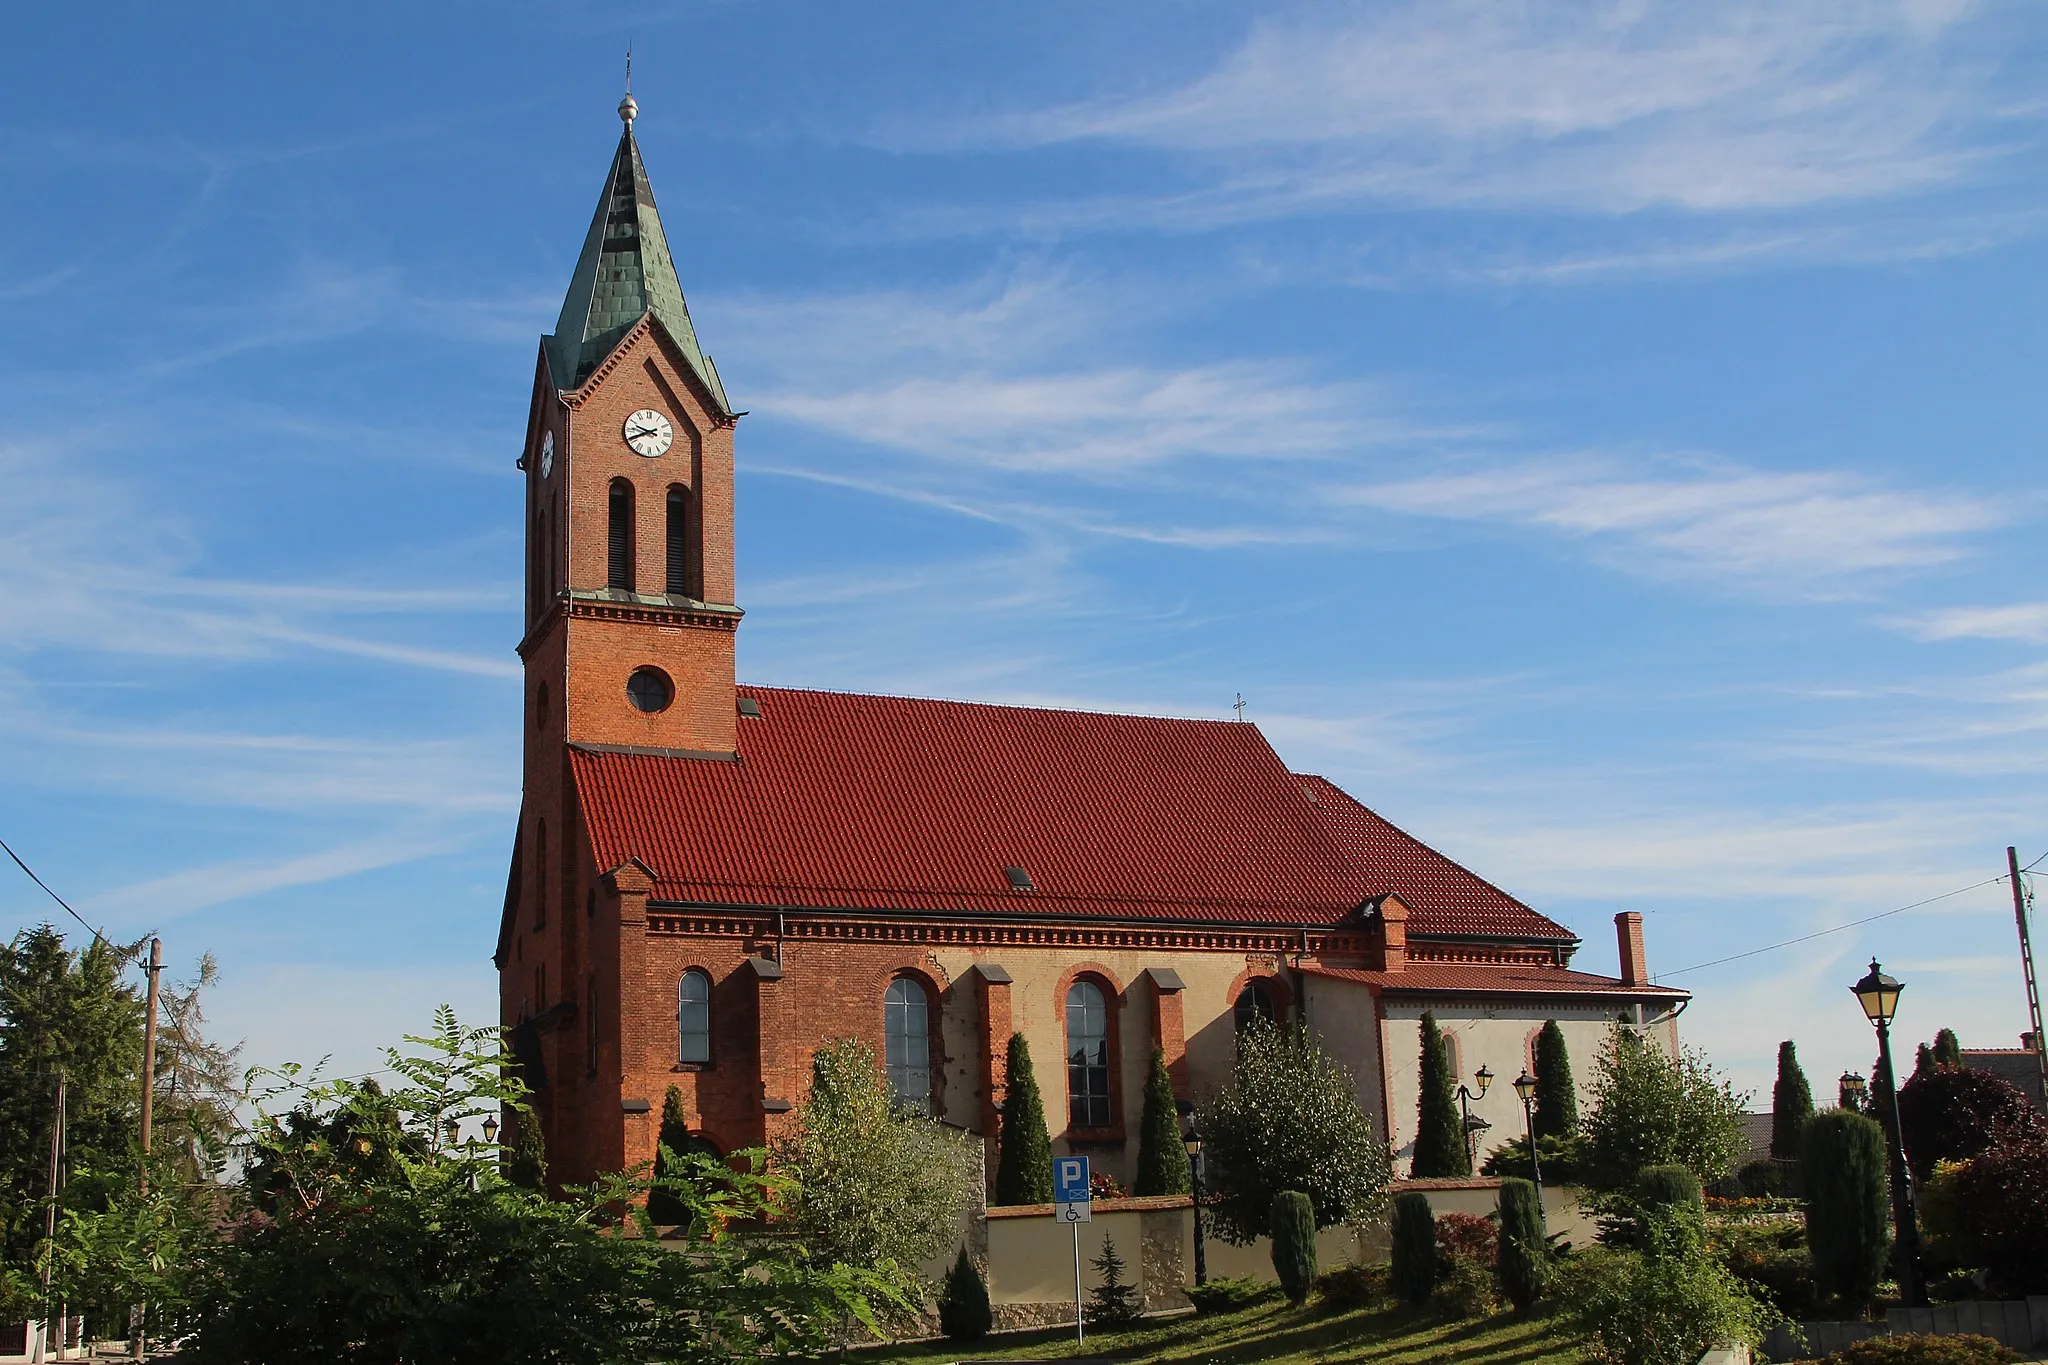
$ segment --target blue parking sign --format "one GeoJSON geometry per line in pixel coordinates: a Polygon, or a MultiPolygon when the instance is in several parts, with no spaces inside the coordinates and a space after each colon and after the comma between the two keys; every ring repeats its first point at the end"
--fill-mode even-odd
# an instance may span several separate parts
{"type": "Polygon", "coordinates": [[[1091,1201],[1090,1182],[1090,1163],[1088,1157],[1060,1157],[1055,1160],[1055,1202],[1060,1204],[1087,1203],[1091,1201]]]}

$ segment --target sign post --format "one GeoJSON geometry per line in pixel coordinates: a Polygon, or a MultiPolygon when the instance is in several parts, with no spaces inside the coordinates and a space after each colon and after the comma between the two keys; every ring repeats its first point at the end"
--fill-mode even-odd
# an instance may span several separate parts
{"type": "Polygon", "coordinates": [[[1055,1159],[1055,1217],[1071,1226],[1073,1242],[1077,1343],[1085,1343],[1085,1312],[1083,1308],[1079,1224],[1091,1221],[1090,1163],[1088,1157],[1063,1157],[1055,1159]]]}

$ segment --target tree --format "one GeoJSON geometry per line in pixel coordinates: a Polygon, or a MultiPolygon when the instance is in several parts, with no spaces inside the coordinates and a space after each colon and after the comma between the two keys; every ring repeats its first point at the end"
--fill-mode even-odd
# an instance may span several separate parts
{"type": "Polygon", "coordinates": [[[1541,1296],[1548,1274],[1548,1250],[1544,1222],[1536,1188],[1531,1182],[1515,1178],[1504,1179],[1498,1194],[1499,1233],[1496,1274],[1503,1295],[1520,1310],[1527,1311],[1541,1296]]]}
{"type": "Polygon", "coordinates": [[[1810,1086],[1797,1060],[1794,1042],[1787,1040],[1780,1043],[1777,1075],[1773,1093],[1773,1120],[1770,1156],[1782,1160],[1798,1159],[1803,1126],[1814,1112],[1810,1086]]]}
{"type": "Polygon", "coordinates": [[[1179,1126],[1179,1116],[1163,1049],[1154,1049],[1144,1095],[1135,1192],[1138,1196],[1184,1194],[1191,1190],[1190,1164],[1179,1126]]]}
{"type": "Polygon", "coordinates": [[[1021,1033],[1013,1033],[1008,1044],[1005,1075],[1005,1093],[1000,1122],[999,1153],[994,1202],[997,1206],[1051,1203],[1053,1192],[1049,1131],[1026,1040],[1021,1033]]]}
{"type": "Polygon", "coordinates": [[[1104,1233],[1100,1253],[1089,1262],[1099,1275],[1098,1284],[1091,1289],[1087,1320],[1094,1325],[1113,1328],[1131,1325],[1142,1316],[1143,1306],[1137,1287],[1124,1281],[1125,1263],[1118,1252],[1110,1235],[1104,1233]]]}
{"type": "MultiPolygon", "coordinates": [[[[663,1175],[680,1174],[682,1154],[692,1150],[693,1144],[679,1087],[670,1084],[665,1091],[657,1141],[656,1170],[663,1175]]],[[[674,1226],[688,1215],[683,1201],[665,1187],[658,1187],[649,1194],[647,1215],[656,1226],[674,1226]]]]}
{"type": "Polygon", "coordinates": [[[1284,1190],[1275,1196],[1269,1214],[1270,1254],[1277,1278],[1290,1303],[1298,1306],[1305,1302],[1319,1269],[1315,1213],[1309,1196],[1297,1190],[1284,1190]]]}
{"type": "Polygon", "coordinates": [[[1272,1201],[1281,1190],[1300,1190],[1310,1197],[1319,1226],[1368,1221],[1384,1211],[1391,1162],[1371,1118],[1360,1108],[1351,1074],[1317,1045],[1302,1025],[1254,1020],[1239,1037],[1235,1063],[1226,1085],[1198,1111],[1199,1128],[1204,1135],[1210,1222],[1217,1235],[1234,1244],[1247,1245],[1266,1232],[1272,1201]]]}
{"type": "Polygon", "coordinates": [[[181,1359],[200,1365],[373,1365],[402,1359],[473,1365],[516,1360],[666,1361],[699,1365],[823,1351],[850,1320],[877,1328],[876,1308],[906,1305],[902,1284],[873,1269],[814,1265],[801,1240],[749,1231],[780,1213],[795,1190],[784,1176],[760,1173],[761,1153],[750,1153],[743,1172],[697,1156],[672,1188],[686,1206],[683,1255],[662,1248],[639,1206],[649,1182],[629,1176],[610,1176],[558,1203],[505,1181],[494,1145],[447,1142],[442,1125],[504,1112],[526,1116],[523,1087],[507,1073],[498,1029],[464,1029],[444,1007],[431,1034],[406,1040],[424,1052],[386,1053],[402,1084],[368,1099],[357,1081],[309,1081],[296,1066],[271,1074],[248,1138],[270,1174],[270,1215],[244,1219],[196,1260],[183,1285],[181,1359]],[[354,1164],[317,1139],[307,1142],[273,1111],[310,1112],[308,1131],[350,1131],[354,1155],[384,1159],[354,1164]],[[617,1236],[620,1215],[635,1235],[617,1236]]]}
{"type": "Polygon", "coordinates": [[[1437,1232],[1434,1215],[1426,1195],[1413,1191],[1397,1196],[1392,1202],[1389,1283],[1396,1296],[1408,1304],[1417,1305],[1427,1301],[1436,1284],[1438,1269],[1437,1232]]]}
{"type": "Polygon", "coordinates": [[[508,1114],[507,1126],[510,1145],[503,1162],[506,1177],[513,1185],[544,1195],[548,1190],[545,1138],[538,1117],[528,1111],[508,1114]]]}
{"type": "Polygon", "coordinates": [[[1545,1020],[1535,1043],[1535,1078],[1538,1082],[1533,1112],[1534,1130],[1538,1137],[1567,1138],[1578,1132],[1579,1118],[1575,1081],[1565,1038],[1556,1020],[1545,1020]]]}
{"type": "Polygon", "coordinates": [[[2036,1136],[2007,1138],[1963,1164],[1954,1176],[1954,1194],[1960,1219],[1968,1228],[1971,1247],[1981,1259],[1996,1292],[2011,1297],[2048,1294],[2048,1137],[2036,1136]]]}
{"type": "Polygon", "coordinates": [[[873,1050],[856,1039],[828,1042],[814,1056],[811,1090],[799,1110],[796,1132],[773,1147],[774,1164],[797,1184],[784,1224],[804,1242],[816,1264],[891,1265],[910,1275],[918,1265],[937,1258],[956,1237],[978,1156],[964,1136],[924,1115],[905,1112],[894,1104],[873,1050]]]}
{"type": "Polygon", "coordinates": [[[992,1311],[986,1281],[963,1245],[960,1249],[953,1267],[945,1279],[938,1307],[941,1330],[949,1339],[959,1342],[977,1341],[986,1336],[993,1327],[992,1311]]]}
{"type": "Polygon", "coordinates": [[[1418,1123],[1410,1172],[1411,1178],[1453,1177],[1470,1175],[1470,1153],[1457,1102],[1448,1047],[1431,1011],[1421,1017],[1420,1036],[1418,1123]]]}
{"type": "Polygon", "coordinates": [[[1936,1067],[1948,1069],[1961,1069],[1964,1064],[1958,1036],[1952,1029],[1944,1027],[1938,1031],[1932,1049],[1933,1061],[1936,1067]]]}
{"type": "Polygon", "coordinates": [[[1934,1070],[1914,1077],[1899,1089],[1898,1109],[1906,1156],[1915,1181],[1925,1181],[1940,1160],[1965,1161],[1990,1148],[2003,1135],[2019,1139],[2037,1136],[2048,1137],[2048,1123],[2019,1089],[1993,1073],[1974,1069],[1934,1070]]]}
{"type": "Polygon", "coordinates": [[[1881,1128],[1869,1118],[1837,1110],[1815,1116],[1806,1127],[1800,1158],[1805,1177],[1807,1242],[1812,1256],[1816,1289],[1826,1296],[1853,1301],[1858,1310],[1868,1303],[1884,1270],[1888,1249],[1886,1150],[1881,1128]]]}
{"type": "Polygon", "coordinates": [[[1599,1189],[1625,1189],[1645,1166],[1674,1163],[1687,1165],[1705,1183],[1725,1176],[1745,1145],[1741,1118],[1747,1096],[1737,1094],[1703,1056],[1689,1049],[1670,1059],[1651,1040],[1625,1027],[1616,1026],[1597,1060],[1594,1112],[1586,1123],[1588,1183],[1599,1189]]]}

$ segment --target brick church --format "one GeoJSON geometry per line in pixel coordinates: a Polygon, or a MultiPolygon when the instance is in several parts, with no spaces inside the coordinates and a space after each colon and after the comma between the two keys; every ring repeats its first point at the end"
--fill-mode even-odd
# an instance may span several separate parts
{"type": "Polygon", "coordinates": [[[535,1095],[555,1179],[571,1182],[652,1159],[664,1093],[677,1086],[698,1139],[721,1152],[764,1142],[789,1127],[818,1045],[851,1034],[871,1044],[900,1103],[992,1136],[1012,1031],[1030,1040],[1054,1142],[1129,1180],[1145,1069],[1159,1047],[1184,1098],[1216,1086],[1228,1072],[1236,1030],[1253,1015],[1303,1019],[1346,1063],[1399,1159],[1414,1140],[1420,1013],[1435,1011],[1463,1077],[1486,1065],[1502,1081],[1475,1104],[1487,1145],[1519,1134],[1523,1115],[1510,1087],[1546,1018],[1565,1026],[1581,1081],[1618,1014],[1674,1045],[1686,993],[1651,983],[1638,914],[1617,915],[1618,976],[1578,971],[1574,933],[1390,824],[1325,778],[1291,771],[1254,725],[752,686],[735,681],[739,604],[733,509],[736,413],[692,324],[637,143],[629,95],[622,134],[553,334],[541,339],[521,468],[527,484],[523,799],[496,951],[502,1014],[535,1095]]]}

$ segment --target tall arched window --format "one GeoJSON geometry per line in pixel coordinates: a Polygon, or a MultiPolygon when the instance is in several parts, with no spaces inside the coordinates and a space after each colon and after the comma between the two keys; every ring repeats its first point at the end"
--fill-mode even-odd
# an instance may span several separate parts
{"type": "Polygon", "coordinates": [[[704,970],[693,968],[682,974],[678,989],[678,1057],[680,1062],[702,1064],[711,1061],[711,979],[704,970]]]}
{"type": "Polygon", "coordinates": [[[932,1075],[930,1061],[930,1009],[928,992],[919,981],[901,976],[890,984],[885,996],[885,1066],[892,1097],[897,1107],[922,1114],[931,1112],[932,1075]]]}
{"type": "Polygon", "coordinates": [[[546,823],[544,819],[537,821],[535,840],[535,863],[536,879],[533,921],[533,928],[537,930],[545,926],[549,891],[549,880],[548,836],[546,823]]]}
{"type": "Polygon", "coordinates": [[[668,489],[666,503],[666,592],[673,595],[690,596],[690,490],[680,485],[673,485],[668,489]]]}
{"type": "Polygon", "coordinates": [[[1105,1128],[1111,1125],[1110,1067],[1107,1005],[1100,987],[1090,981],[1078,980],[1070,987],[1065,1000],[1070,1126],[1077,1128],[1105,1128]]]}
{"type": "Polygon", "coordinates": [[[1266,983],[1255,980],[1247,984],[1236,999],[1233,1011],[1235,1029],[1240,1034],[1247,1030],[1256,1018],[1270,1024],[1276,1021],[1278,1012],[1272,991],[1266,983]]]}
{"type": "Polygon", "coordinates": [[[608,500],[607,587],[633,591],[635,586],[634,559],[634,491],[631,483],[623,478],[611,481],[608,500]]]}

